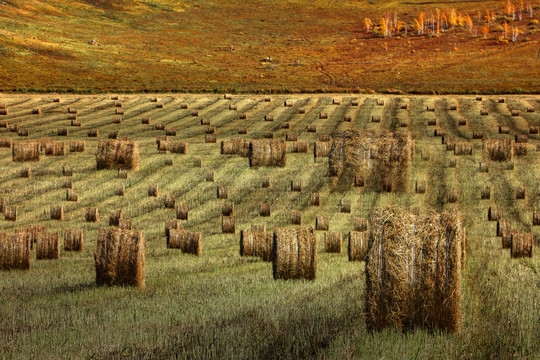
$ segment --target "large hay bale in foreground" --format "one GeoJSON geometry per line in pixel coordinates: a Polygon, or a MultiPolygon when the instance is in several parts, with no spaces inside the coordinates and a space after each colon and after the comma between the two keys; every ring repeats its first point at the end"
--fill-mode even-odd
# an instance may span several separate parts
{"type": "Polygon", "coordinates": [[[17,162],[32,161],[40,161],[40,143],[37,141],[30,141],[28,142],[14,142],[12,145],[12,160],[17,162]]]}
{"type": "Polygon", "coordinates": [[[138,142],[134,141],[116,140],[107,140],[99,140],[98,147],[96,154],[97,169],[126,169],[139,170],[139,147],[138,142]]]}
{"type": "Polygon", "coordinates": [[[115,228],[100,228],[98,232],[97,248],[94,256],[95,260],[96,280],[96,285],[133,285],[143,289],[145,285],[145,266],[146,258],[145,239],[142,232],[115,228]]]}
{"type": "Polygon", "coordinates": [[[59,232],[52,233],[44,232],[37,233],[36,255],[36,259],[40,260],[43,259],[59,259],[60,255],[59,238],[59,232]]]}
{"type": "Polygon", "coordinates": [[[187,253],[195,255],[200,256],[202,251],[202,234],[199,232],[192,232],[181,229],[171,229],[169,232],[169,239],[167,247],[171,249],[180,249],[183,253],[187,253]]]}
{"type": "Polygon", "coordinates": [[[240,236],[240,256],[255,256],[259,257],[264,261],[271,261],[272,255],[273,232],[267,232],[264,225],[261,229],[253,225],[251,231],[242,230],[240,236]]]}
{"type": "Polygon", "coordinates": [[[0,233],[0,270],[10,270],[14,269],[27,270],[30,268],[31,242],[31,238],[26,233],[18,232],[12,232],[10,233],[0,233]]]}
{"type": "Polygon", "coordinates": [[[369,250],[366,260],[366,317],[367,327],[372,330],[380,330],[385,327],[392,326],[402,330],[411,329],[418,325],[430,328],[437,328],[450,331],[458,331],[461,320],[460,291],[462,260],[462,245],[465,239],[459,213],[432,213],[420,216],[414,216],[394,208],[381,209],[375,208],[370,212],[370,227],[369,250]]]}
{"type": "Polygon", "coordinates": [[[372,131],[360,131],[352,129],[350,130],[337,130],[332,133],[332,145],[329,156],[329,168],[331,176],[343,176],[351,178],[350,185],[356,175],[363,175],[365,180],[365,186],[373,190],[382,191],[386,181],[391,183],[390,188],[394,191],[406,192],[410,189],[409,182],[411,162],[414,157],[414,143],[410,132],[390,132],[376,133],[372,131]]]}
{"type": "Polygon", "coordinates": [[[275,279],[300,279],[313,280],[316,278],[317,264],[317,250],[316,237],[313,229],[308,229],[301,227],[297,229],[275,229],[274,236],[272,254],[273,275],[275,279]]]}
{"type": "Polygon", "coordinates": [[[281,140],[251,140],[249,147],[249,161],[250,167],[267,166],[286,167],[287,151],[285,141],[281,140]]]}
{"type": "Polygon", "coordinates": [[[368,252],[369,231],[352,231],[349,233],[348,254],[349,261],[364,261],[368,252]]]}

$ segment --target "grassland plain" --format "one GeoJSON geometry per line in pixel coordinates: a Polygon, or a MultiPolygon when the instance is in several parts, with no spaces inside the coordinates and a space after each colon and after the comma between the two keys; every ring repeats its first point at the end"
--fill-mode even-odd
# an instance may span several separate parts
{"type": "MultiPolygon", "coordinates": [[[[113,124],[115,108],[110,96],[61,96],[58,104],[50,96],[4,95],[0,99],[9,108],[8,122],[29,130],[29,139],[51,138],[57,141],[86,140],[86,152],[57,157],[43,156],[39,163],[30,163],[32,178],[20,178],[21,163],[12,162],[11,149],[0,149],[0,194],[20,210],[16,224],[0,219],[2,232],[38,223],[61,233],[67,228],[82,228],[86,234],[83,253],[61,252],[60,261],[37,261],[33,254],[31,271],[9,271],[0,273],[0,358],[259,358],[417,358],[477,359],[538,358],[540,351],[539,258],[511,260],[508,249],[503,251],[493,223],[487,221],[487,207],[498,205],[518,231],[534,231],[537,247],[540,228],[531,226],[532,211],[540,207],[540,136],[530,134],[527,155],[514,158],[515,170],[492,164],[487,174],[479,172],[482,140],[472,140],[472,131],[482,131],[487,138],[508,138],[540,124],[540,99],[536,96],[508,96],[502,105],[492,96],[477,102],[474,97],[313,95],[273,96],[269,102],[256,95],[238,95],[229,100],[213,95],[162,95],[157,96],[164,109],[157,109],[150,95],[119,95],[125,113],[121,124],[113,124]],[[330,215],[330,231],[341,231],[346,239],[356,217],[366,217],[371,207],[388,205],[440,209],[460,209],[468,235],[467,264],[462,277],[462,330],[455,335],[419,329],[403,334],[391,329],[374,333],[367,332],[363,315],[365,274],[363,262],[348,262],[346,254],[324,254],[323,233],[318,231],[318,271],[316,281],[274,281],[270,264],[238,255],[239,230],[265,223],[268,228],[290,227],[290,210],[302,210],[303,224],[314,226],[315,215],[330,215]],[[312,150],[306,154],[288,153],[287,167],[250,169],[246,158],[220,155],[219,141],[242,136],[256,140],[270,129],[279,140],[287,133],[298,133],[298,140],[310,142],[310,151],[319,135],[346,128],[405,131],[398,124],[405,120],[416,141],[416,156],[412,164],[411,190],[408,194],[375,193],[333,182],[328,176],[328,159],[313,160],[312,150]],[[109,212],[122,208],[125,218],[133,219],[134,228],[144,231],[147,242],[146,289],[95,287],[94,254],[98,227],[107,226],[109,212]],[[120,180],[115,170],[95,170],[97,142],[113,130],[140,143],[141,169],[120,180]],[[189,220],[181,222],[186,229],[203,232],[203,253],[198,257],[165,248],[164,221],[176,218],[174,209],[165,209],[163,201],[166,194],[174,194],[177,202],[190,205],[189,220]],[[159,121],[178,130],[176,139],[189,142],[189,154],[159,154],[154,139],[165,132],[153,129],[159,121]],[[216,186],[227,186],[235,209],[237,233],[221,234],[221,200],[216,199],[216,186]],[[433,133],[433,128],[443,129],[457,140],[474,142],[473,156],[454,156],[433,133]],[[77,203],[64,201],[62,165],[73,166],[73,187],[80,197],[77,203]],[[206,144],[200,119],[207,116],[216,128],[218,144],[206,144]],[[84,222],[85,207],[99,207],[99,223],[84,222]],[[64,221],[50,220],[49,205],[64,205],[64,221]],[[75,107],[82,127],[70,127],[66,108],[75,107]],[[339,213],[339,201],[344,198],[352,200],[352,214],[339,213]],[[446,204],[445,197],[450,188],[458,191],[458,204],[446,204]],[[271,203],[271,216],[263,218],[258,214],[260,203],[271,203]],[[427,181],[426,194],[413,192],[415,179],[427,181]],[[311,192],[321,192],[321,206],[308,206],[311,192]],[[159,184],[160,193],[158,198],[147,197],[148,184],[159,184]],[[515,200],[515,185],[527,188],[526,200],[515,200]],[[491,200],[479,200],[483,185],[491,186],[491,200]],[[290,192],[291,179],[302,180],[302,192],[290,192]],[[125,196],[114,196],[114,185],[125,185],[125,196]],[[260,177],[269,175],[271,187],[260,188],[260,177]],[[56,136],[57,128],[68,127],[69,137],[56,136]],[[88,129],[100,130],[100,138],[87,138],[88,129]],[[206,182],[205,173],[213,169],[216,182],[206,182]],[[498,134],[498,125],[510,126],[510,134],[498,134]],[[248,127],[248,135],[237,135],[237,127],[248,127]],[[371,115],[381,115],[381,123],[371,123],[371,115]],[[141,124],[141,118],[151,116],[152,125],[141,124]],[[438,126],[427,126],[427,120],[436,117],[438,126]],[[274,122],[263,121],[265,114],[274,114],[274,122]],[[306,132],[307,125],[316,125],[317,133],[306,132]],[[509,115],[512,109],[522,109],[519,117],[509,115]],[[227,110],[230,102],[238,105],[238,111],[227,110]],[[280,129],[281,122],[290,122],[290,129],[280,129]],[[41,108],[42,115],[31,114],[32,108],[41,108]],[[343,122],[344,114],[352,115],[352,122],[343,122]],[[201,159],[203,167],[193,167],[195,159],[201,159]],[[489,109],[489,116],[480,116],[480,109],[489,109]],[[319,112],[328,112],[328,119],[319,119],[319,112]],[[285,99],[293,102],[291,109],[283,106],[285,99]],[[447,166],[454,158],[458,164],[454,169],[447,166]],[[457,126],[459,119],[467,119],[466,126],[457,126]],[[384,106],[375,105],[378,98],[384,99],[384,106]],[[332,105],[333,97],[341,100],[340,105],[332,105]],[[191,116],[191,110],[199,110],[199,117],[191,116]],[[435,112],[426,112],[427,105],[435,107],[435,112]],[[528,106],[535,109],[534,113],[524,111],[528,106]],[[243,111],[248,119],[238,119],[243,111]],[[455,103],[457,111],[447,110],[455,103]]],[[[2,128],[0,137],[23,139],[2,128]]]]}
{"type": "Polygon", "coordinates": [[[157,0],[132,1],[64,0],[11,0],[0,2],[0,91],[33,92],[225,92],[346,92],[487,93],[540,93],[540,78],[538,74],[540,32],[537,31],[540,9],[538,1],[531,1],[533,17],[527,15],[521,20],[504,15],[505,1],[454,1],[448,2],[355,0],[337,1],[322,0],[312,1],[283,0],[223,1],[211,0],[189,1],[157,0]],[[473,19],[474,25],[468,32],[463,26],[446,31],[439,36],[417,33],[411,28],[415,18],[423,12],[427,16],[452,9],[473,19]],[[367,16],[377,25],[387,13],[411,27],[407,33],[385,39],[363,30],[363,21],[367,16]],[[523,31],[515,42],[502,41],[504,20],[523,31]],[[490,24],[479,20],[487,11],[497,15],[490,24]],[[480,34],[483,24],[489,25],[491,32],[484,37],[480,34]],[[102,46],[88,45],[90,40],[97,40],[102,46]]]}

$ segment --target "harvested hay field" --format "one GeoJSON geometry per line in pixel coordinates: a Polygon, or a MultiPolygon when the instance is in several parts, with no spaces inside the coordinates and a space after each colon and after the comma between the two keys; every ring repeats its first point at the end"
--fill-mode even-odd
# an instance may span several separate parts
{"type": "MultiPolygon", "coordinates": [[[[231,101],[219,95],[158,94],[164,108],[156,108],[149,95],[118,94],[125,112],[121,123],[113,124],[114,103],[109,96],[58,95],[60,103],[54,103],[50,95],[0,95],[0,102],[8,104],[9,114],[1,119],[30,132],[24,139],[0,126],[0,210],[0,233],[8,235],[41,225],[48,234],[59,234],[63,243],[51,247],[54,260],[37,260],[38,236],[27,235],[18,246],[0,236],[2,273],[0,277],[1,328],[9,349],[0,345],[0,357],[93,358],[303,358],[535,358],[540,351],[537,297],[539,226],[540,138],[528,129],[540,126],[540,100],[538,96],[505,96],[505,103],[484,94],[479,102],[474,96],[336,95],[231,95],[231,101]],[[459,212],[466,237],[460,244],[461,253],[437,233],[442,214],[459,212]],[[138,144],[138,170],[133,172],[130,157],[119,145],[105,152],[107,167],[97,170],[99,142],[138,144]],[[346,167],[354,143],[341,147],[335,133],[368,134],[358,142],[366,150],[346,167]],[[367,223],[373,209],[403,208],[395,224],[367,223]],[[13,146],[34,142],[29,160],[40,155],[39,162],[13,162],[13,146]],[[404,229],[393,238],[411,245],[407,248],[386,237],[369,237],[403,225],[404,229]],[[77,108],[78,126],[71,127],[66,108],[77,108]],[[370,241],[381,245],[382,263],[376,263],[370,241]],[[51,219],[51,207],[62,206],[62,221],[51,219]],[[414,226],[425,235],[425,248],[411,234],[414,226]],[[62,156],[51,156],[57,143],[65,144],[62,156]],[[217,143],[205,143],[205,133],[217,134],[217,143]],[[84,141],[85,151],[70,151],[78,141],[84,141]],[[516,156],[516,141],[529,150],[516,156]],[[24,168],[31,168],[31,178],[18,177],[24,168]],[[57,128],[69,128],[67,136],[57,137],[57,128]],[[524,199],[516,199],[517,189],[526,189],[524,199]],[[498,134],[499,125],[509,127],[509,134],[498,134]],[[67,201],[66,190],[71,190],[77,201],[67,201]],[[166,129],[176,129],[176,137],[166,137],[166,129]],[[331,176],[331,166],[341,170],[340,176],[331,176]],[[29,114],[32,108],[43,109],[40,116],[29,114]],[[520,109],[520,117],[512,116],[509,109],[520,109]],[[382,116],[378,124],[371,121],[372,115],[382,116]],[[485,144],[500,143],[490,152],[485,144]],[[489,109],[489,116],[479,115],[482,108],[489,109]],[[152,118],[151,125],[141,123],[143,118],[152,118]],[[230,102],[237,105],[237,111],[228,110],[230,102]],[[457,126],[460,118],[466,119],[466,126],[457,126]],[[273,139],[264,139],[266,131],[273,133],[273,139]],[[119,140],[106,138],[115,131],[119,140]],[[434,136],[435,127],[446,135],[434,136]],[[427,125],[435,117],[437,126],[427,125]]],[[[218,54],[239,55],[240,51],[218,54]]]]}

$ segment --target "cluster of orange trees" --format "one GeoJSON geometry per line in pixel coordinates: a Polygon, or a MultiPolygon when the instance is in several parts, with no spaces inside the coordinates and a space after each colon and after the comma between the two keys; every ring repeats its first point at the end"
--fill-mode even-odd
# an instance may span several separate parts
{"type": "Polygon", "coordinates": [[[423,11],[409,22],[399,20],[397,12],[391,13],[386,13],[377,24],[373,23],[370,18],[365,18],[363,22],[364,30],[368,33],[372,33],[381,37],[391,37],[395,35],[406,35],[411,32],[421,35],[425,34],[432,35],[438,35],[446,31],[458,28],[465,29],[475,36],[481,35],[485,38],[489,34],[493,25],[497,25],[497,30],[502,32],[501,39],[510,39],[515,42],[522,31],[519,26],[511,25],[508,23],[534,17],[534,9],[530,3],[526,4],[521,0],[517,6],[508,0],[502,12],[485,10],[485,13],[478,11],[473,15],[458,12],[454,7],[443,11],[436,9],[435,12],[427,15],[423,11]]]}

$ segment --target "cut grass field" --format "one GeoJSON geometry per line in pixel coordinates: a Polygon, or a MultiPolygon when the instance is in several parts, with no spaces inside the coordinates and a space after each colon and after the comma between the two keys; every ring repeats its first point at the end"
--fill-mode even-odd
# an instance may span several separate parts
{"type": "Polygon", "coordinates": [[[382,38],[365,33],[362,20],[368,16],[376,24],[389,12],[410,25],[422,11],[428,16],[438,9],[445,11],[455,7],[459,13],[469,14],[475,21],[474,31],[478,34],[483,23],[477,21],[477,12],[502,14],[506,1],[463,1],[431,3],[420,0],[406,1],[306,1],[275,0],[231,1],[203,0],[195,2],[163,0],[149,1],[67,1],[9,0],[0,3],[0,91],[9,92],[206,92],[349,92],[484,93],[540,93],[539,63],[540,35],[532,21],[538,21],[540,12],[537,1],[530,1],[535,8],[533,18],[526,17],[520,21],[507,21],[523,30],[516,43],[501,40],[503,19],[494,20],[487,38],[473,35],[462,27],[444,32],[440,36],[418,35],[411,27],[407,35],[382,38]],[[88,45],[90,40],[98,40],[102,46],[88,45]],[[269,56],[273,62],[264,62],[269,56]]]}
{"type": "MultiPolygon", "coordinates": [[[[234,96],[231,101],[212,95],[156,95],[165,108],[158,109],[148,95],[119,95],[125,113],[120,124],[112,122],[116,109],[110,96],[61,96],[58,104],[50,96],[3,95],[0,102],[6,104],[10,114],[0,118],[30,131],[27,139],[51,138],[56,141],[86,140],[86,152],[57,157],[42,155],[40,163],[12,163],[11,149],[0,149],[0,195],[18,207],[18,222],[0,221],[2,232],[40,223],[53,232],[75,227],[84,229],[84,251],[80,253],[61,251],[59,260],[36,260],[33,253],[30,271],[5,271],[0,273],[0,358],[270,358],[449,358],[477,359],[538,358],[540,351],[539,258],[511,260],[509,251],[501,249],[501,238],[496,236],[496,223],[486,220],[489,206],[501,206],[504,215],[519,232],[533,231],[539,246],[540,227],[532,227],[532,212],[540,207],[540,136],[529,135],[527,155],[514,158],[514,170],[505,170],[505,165],[491,164],[488,173],[479,172],[483,140],[472,140],[472,131],[482,131],[485,138],[509,138],[528,132],[528,126],[540,126],[540,99],[536,96],[506,96],[505,104],[490,96],[479,102],[473,97],[316,95],[272,96],[270,103],[256,95],[234,96]],[[290,226],[291,210],[302,211],[302,223],[313,227],[317,215],[330,215],[330,231],[340,231],[346,239],[356,217],[366,217],[371,207],[390,205],[462,211],[467,235],[467,262],[461,282],[463,323],[460,332],[447,334],[420,329],[403,334],[391,329],[373,333],[367,332],[364,318],[365,263],[347,261],[345,245],[342,254],[324,254],[324,232],[318,231],[318,267],[316,281],[274,281],[271,264],[239,256],[240,229],[249,229],[252,224],[266,224],[268,229],[290,226]],[[412,163],[410,192],[406,194],[370,192],[332,181],[328,176],[328,158],[313,160],[312,148],[319,135],[351,127],[362,129],[411,131],[416,143],[416,156],[412,163]],[[107,225],[110,212],[119,209],[147,239],[146,289],[95,286],[94,254],[98,228],[107,225]],[[298,141],[309,141],[309,153],[287,153],[287,167],[250,169],[246,158],[220,155],[219,141],[238,137],[261,139],[265,131],[274,131],[274,139],[283,139],[288,132],[298,134],[298,141]],[[119,178],[116,170],[96,170],[95,154],[98,141],[115,130],[140,144],[140,171],[129,171],[127,179],[119,178]],[[203,233],[202,253],[200,257],[165,248],[164,222],[177,216],[174,209],[165,209],[164,196],[174,193],[176,202],[189,205],[189,219],[180,223],[188,230],[203,233]],[[178,129],[174,139],[189,142],[189,154],[159,154],[155,139],[166,132],[153,129],[156,122],[178,129]],[[216,186],[227,186],[236,216],[236,234],[221,234],[221,209],[225,200],[216,199],[216,186]],[[474,142],[473,156],[456,156],[432,134],[434,128],[443,129],[457,140],[474,142]],[[73,188],[77,190],[79,202],[66,202],[62,166],[73,166],[73,188]],[[209,118],[216,131],[218,144],[205,143],[201,118],[209,118]],[[86,207],[99,207],[99,223],[84,222],[86,207]],[[50,220],[50,205],[63,205],[64,221],[50,220]],[[82,127],[71,127],[67,107],[75,108],[82,127]],[[426,194],[414,194],[415,179],[426,180],[426,194]],[[351,214],[339,213],[341,199],[351,199],[351,214]],[[271,204],[271,217],[259,217],[259,210],[262,203],[271,204]],[[445,203],[448,190],[457,189],[457,204],[445,203]],[[147,197],[148,185],[159,184],[159,197],[147,197]],[[319,191],[321,206],[309,206],[310,194],[319,191]],[[526,187],[526,200],[515,200],[516,186],[526,187]],[[480,200],[481,188],[491,185],[491,200],[480,200]],[[302,192],[290,192],[290,181],[301,180],[302,192]],[[32,178],[20,178],[19,169],[30,165],[32,178]],[[125,186],[125,196],[115,196],[115,184],[125,186]],[[270,188],[259,187],[263,175],[271,178],[270,188]],[[99,129],[99,138],[86,137],[88,129],[99,129]],[[69,128],[69,136],[57,136],[57,128],[69,128]],[[498,134],[498,126],[509,126],[510,134],[498,134]],[[214,170],[214,182],[205,181],[208,170],[214,170]],[[247,135],[237,135],[237,127],[247,127],[247,135]],[[370,122],[372,114],[382,116],[379,123],[370,122]],[[152,125],[141,124],[142,118],[150,116],[152,125]],[[315,125],[317,133],[306,132],[307,125],[315,125]],[[265,114],[273,114],[274,122],[264,121],[265,114]],[[511,116],[512,109],[521,109],[521,116],[511,116]],[[293,101],[293,107],[283,107],[285,99],[293,101]],[[480,109],[489,109],[489,116],[480,116],[480,109]],[[319,112],[328,112],[328,119],[319,119],[319,112]],[[228,110],[230,102],[238,105],[237,111],[228,110]],[[408,128],[399,128],[400,121],[408,121],[408,128]],[[341,99],[341,105],[332,105],[332,98],[341,99]],[[41,108],[41,115],[30,113],[33,108],[41,108]],[[352,122],[343,122],[345,114],[352,116],[352,122]],[[458,126],[459,119],[467,119],[466,126],[458,126]],[[385,99],[383,107],[376,104],[377,98],[385,99]],[[290,123],[290,129],[281,129],[282,122],[290,123]],[[436,112],[426,112],[426,106],[434,106],[436,112]],[[437,126],[426,125],[435,116],[437,126]],[[199,116],[191,116],[191,110],[199,110],[199,116]],[[247,113],[247,119],[239,119],[239,113],[247,113]],[[447,166],[455,158],[456,169],[447,166]],[[447,109],[457,103],[458,111],[447,109]],[[193,167],[200,158],[202,167],[193,167]],[[357,99],[360,106],[350,106],[357,99]]],[[[1,128],[0,138],[24,139],[1,128]]]]}

